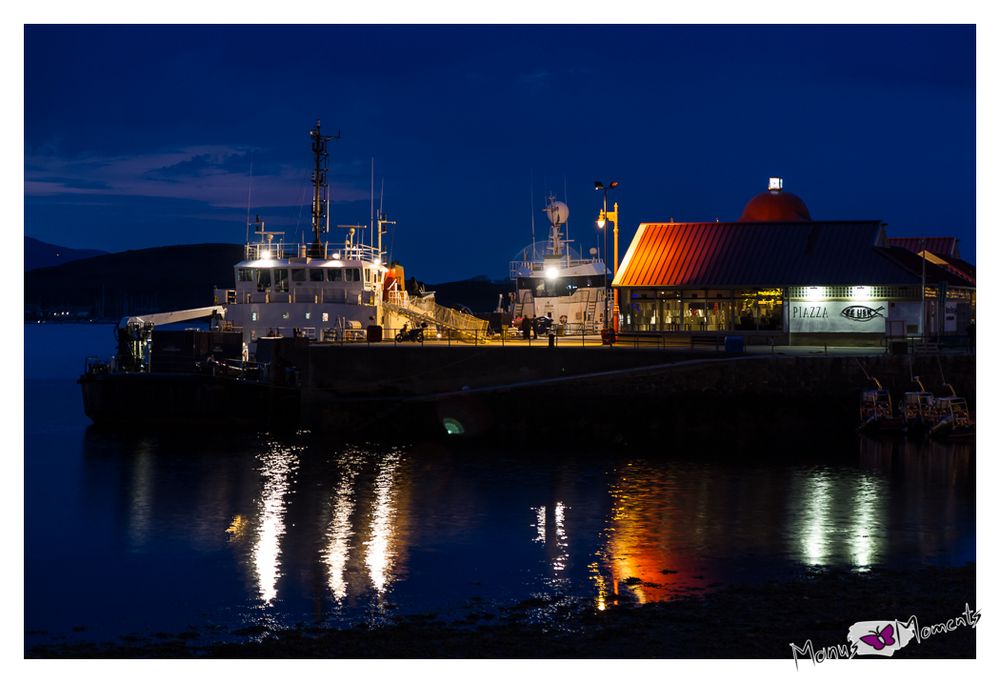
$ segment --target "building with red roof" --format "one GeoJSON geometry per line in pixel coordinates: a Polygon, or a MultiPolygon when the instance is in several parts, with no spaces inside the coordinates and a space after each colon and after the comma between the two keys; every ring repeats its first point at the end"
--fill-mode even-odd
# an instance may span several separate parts
{"type": "Polygon", "coordinates": [[[641,223],[612,284],[619,292],[621,333],[628,335],[741,335],[782,343],[882,344],[886,337],[964,335],[974,316],[975,292],[974,267],[959,258],[954,238],[889,238],[881,220],[814,221],[803,199],[783,190],[781,179],[771,178],[769,190],[751,198],[737,222],[641,223]],[[912,240],[923,241],[923,248],[914,250],[912,240]],[[945,252],[938,256],[930,246],[945,252]]]}

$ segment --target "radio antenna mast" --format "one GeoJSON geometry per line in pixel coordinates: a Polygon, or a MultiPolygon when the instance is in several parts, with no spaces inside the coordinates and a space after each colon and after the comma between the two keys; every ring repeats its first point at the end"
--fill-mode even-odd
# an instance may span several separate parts
{"type": "Polygon", "coordinates": [[[308,255],[314,258],[323,257],[321,234],[329,224],[329,198],[324,191],[328,188],[327,176],[329,171],[329,157],[327,146],[329,141],[340,139],[340,131],[335,135],[321,135],[320,120],[317,119],[315,126],[310,132],[312,150],[314,155],[314,169],[312,175],[313,192],[312,211],[312,219],[313,241],[308,250],[308,255]]]}
{"type": "Polygon", "coordinates": [[[532,256],[532,261],[534,261],[536,257],[535,246],[535,207],[533,197],[533,169],[530,174],[530,186],[529,190],[530,198],[531,232],[532,256]]]}
{"type": "Polygon", "coordinates": [[[253,153],[254,151],[251,147],[250,164],[248,187],[248,197],[247,206],[245,243],[249,245],[250,218],[251,208],[251,199],[253,175],[253,153]]]}

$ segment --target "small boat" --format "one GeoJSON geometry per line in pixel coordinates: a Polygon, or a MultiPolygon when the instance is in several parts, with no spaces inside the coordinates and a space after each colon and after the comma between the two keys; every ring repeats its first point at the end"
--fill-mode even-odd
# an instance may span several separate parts
{"type": "Polygon", "coordinates": [[[902,416],[894,414],[891,396],[888,390],[884,389],[877,379],[872,378],[877,388],[863,391],[861,395],[860,408],[860,424],[857,431],[867,434],[902,434],[906,425],[902,416]]]}
{"type": "Polygon", "coordinates": [[[971,416],[966,399],[957,396],[950,384],[946,385],[951,392],[950,396],[935,398],[935,421],[928,431],[929,436],[936,439],[966,439],[975,437],[975,424],[971,416]]]}
{"type": "Polygon", "coordinates": [[[899,407],[899,413],[904,421],[907,436],[918,438],[925,438],[936,421],[935,412],[935,396],[926,390],[919,376],[913,378],[920,390],[905,393],[899,407]]]}

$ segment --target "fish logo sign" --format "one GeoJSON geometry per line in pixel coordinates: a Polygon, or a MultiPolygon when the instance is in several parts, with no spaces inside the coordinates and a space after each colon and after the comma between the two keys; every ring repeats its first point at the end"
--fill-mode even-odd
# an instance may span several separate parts
{"type": "Polygon", "coordinates": [[[854,322],[866,322],[878,317],[884,317],[882,311],[885,307],[872,308],[867,306],[857,305],[854,305],[843,308],[840,315],[854,322]]]}

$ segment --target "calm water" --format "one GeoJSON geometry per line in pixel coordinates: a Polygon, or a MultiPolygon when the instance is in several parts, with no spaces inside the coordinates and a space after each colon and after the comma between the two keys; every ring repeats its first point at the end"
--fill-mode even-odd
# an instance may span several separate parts
{"type": "Polygon", "coordinates": [[[770,443],[774,464],[722,462],[710,451],[670,448],[626,454],[599,449],[569,454],[540,445],[533,453],[502,448],[473,451],[445,443],[386,449],[301,436],[280,442],[262,434],[111,434],[89,428],[75,380],[87,354],[108,356],[113,346],[110,326],[26,326],[25,429],[25,624],[27,645],[65,640],[110,640],[129,634],[194,632],[206,639],[232,638],[233,631],[307,624],[381,623],[403,614],[431,612],[458,619],[472,610],[495,610],[538,596],[595,603],[661,601],[686,591],[794,575],[812,566],[853,567],[961,564],[974,560],[974,447],[917,445],[821,436],[812,443],[770,443]]]}

